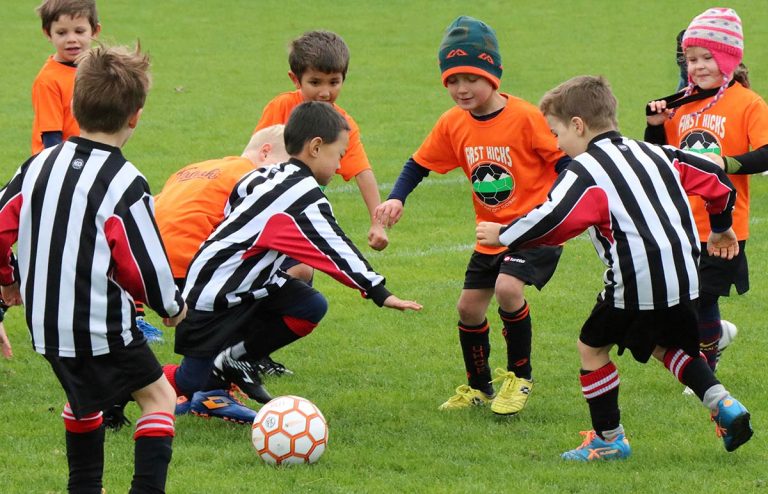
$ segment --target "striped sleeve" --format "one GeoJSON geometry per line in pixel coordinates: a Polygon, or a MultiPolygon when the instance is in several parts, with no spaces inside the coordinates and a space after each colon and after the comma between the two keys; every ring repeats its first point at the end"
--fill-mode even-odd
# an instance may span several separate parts
{"type": "Polygon", "coordinates": [[[16,173],[9,183],[0,191],[0,284],[4,285],[8,285],[12,284],[14,280],[13,269],[11,262],[12,258],[12,246],[16,243],[18,236],[20,212],[23,200],[21,193],[21,186],[23,179],[22,167],[16,173]]]}

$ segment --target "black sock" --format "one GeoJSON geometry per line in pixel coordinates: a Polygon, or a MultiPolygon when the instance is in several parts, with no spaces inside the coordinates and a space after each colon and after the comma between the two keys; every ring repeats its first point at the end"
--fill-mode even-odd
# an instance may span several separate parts
{"type": "Polygon", "coordinates": [[[172,436],[142,436],[137,438],[135,442],[134,475],[130,490],[130,494],[164,493],[168,468],[172,455],[172,436]]]}
{"type": "Polygon", "coordinates": [[[602,437],[602,432],[615,430],[620,424],[620,410],[618,405],[619,387],[620,380],[614,364],[610,362],[599,369],[592,371],[581,369],[580,378],[583,394],[588,403],[593,429],[602,437]]]}
{"type": "Polygon", "coordinates": [[[259,324],[244,340],[244,347],[249,358],[256,360],[268,355],[281,348],[301,338],[297,333],[290,329],[286,323],[278,316],[266,317],[263,324],[259,324]]]}
{"type": "Polygon", "coordinates": [[[69,470],[69,477],[68,488],[69,492],[101,494],[104,459],[104,442],[105,428],[101,426],[91,431],[83,433],[66,431],[66,447],[69,470]]]}
{"type": "Polygon", "coordinates": [[[141,302],[135,301],[134,303],[136,315],[136,317],[145,317],[145,313],[144,304],[141,302]]]}
{"type": "Polygon", "coordinates": [[[459,333],[459,338],[468,379],[469,387],[480,390],[489,395],[493,395],[493,388],[490,383],[491,379],[491,373],[488,361],[491,349],[489,338],[489,328],[487,320],[479,325],[473,326],[467,325],[459,321],[458,325],[459,333]]]}
{"type": "Polygon", "coordinates": [[[705,393],[711,387],[720,384],[719,380],[715,376],[707,361],[703,358],[697,358],[691,360],[685,367],[681,376],[681,382],[690,388],[700,400],[703,400],[705,393]]]}
{"type": "Polygon", "coordinates": [[[531,351],[532,327],[529,306],[525,301],[523,306],[515,312],[507,312],[499,308],[498,312],[503,322],[503,333],[507,346],[507,369],[515,373],[516,376],[530,380],[532,375],[532,369],[530,361],[531,351]]]}

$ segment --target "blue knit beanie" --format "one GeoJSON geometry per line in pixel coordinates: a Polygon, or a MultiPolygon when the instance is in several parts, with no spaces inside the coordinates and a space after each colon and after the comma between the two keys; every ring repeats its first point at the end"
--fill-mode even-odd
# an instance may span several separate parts
{"type": "Polygon", "coordinates": [[[495,31],[485,23],[469,16],[460,16],[448,26],[440,46],[438,55],[443,84],[447,85],[446,81],[449,76],[459,73],[467,73],[479,75],[489,80],[496,90],[498,88],[503,69],[495,31]]]}

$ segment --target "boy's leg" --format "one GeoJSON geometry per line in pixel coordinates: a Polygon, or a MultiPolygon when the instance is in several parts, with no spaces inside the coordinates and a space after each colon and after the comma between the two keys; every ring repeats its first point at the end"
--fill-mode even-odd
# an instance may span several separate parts
{"type": "Polygon", "coordinates": [[[712,419],[716,424],[716,431],[719,437],[722,437],[727,451],[733,451],[750,439],[753,433],[750,421],[750,415],[746,408],[728,392],[715,376],[712,370],[703,356],[694,358],[679,349],[656,347],[653,356],[662,361],[667,369],[682,383],[689,387],[710,411],[712,419]]]}
{"type": "Polygon", "coordinates": [[[142,415],[137,421],[134,437],[135,443],[135,469],[130,493],[165,492],[167,473],[172,454],[172,441],[175,434],[174,419],[174,411],[176,400],[176,393],[164,376],[156,381],[132,394],[142,411],[142,415]]]}
{"type": "Polygon", "coordinates": [[[98,412],[86,415],[78,420],[67,402],[62,413],[66,432],[66,445],[69,474],[68,488],[70,492],[101,494],[104,459],[104,427],[102,427],[102,413],[98,412]]]}
{"type": "Polygon", "coordinates": [[[507,346],[507,370],[513,372],[518,377],[531,380],[532,369],[530,361],[532,334],[532,326],[529,306],[524,297],[525,282],[515,277],[501,273],[497,280],[495,292],[499,307],[498,312],[503,324],[503,333],[507,346]]]}
{"type": "Polygon", "coordinates": [[[698,307],[698,322],[700,349],[710,368],[714,371],[717,365],[719,349],[719,342],[722,335],[722,325],[718,301],[718,297],[714,295],[702,294],[699,300],[698,307]]]}
{"type": "Polygon", "coordinates": [[[473,389],[481,391],[488,396],[492,396],[494,392],[491,383],[491,371],[489,363],[491,348],[489,336],[490,328],[486,317],[486,313],[493,293],[491,289],[464,289],[461,293],[457,306],[459,317],[458,327],[459,339],[469,387],[473,389]]]}
{"type": "Polygon", "coordinates": [[[589,407],[593,430],[584,433],[585,439],[579,447],[563,454],[563,458],[568,460],[585,461],[623,459],[630,455],[631,451],[620,421],[620,413],[618,402],[620,380],[617,369],[610,359],[609,352],[613,345],[597,348],[591,347],[579,340],[578,345],[582,366],[580,378],[583,393],[589,407]]]}

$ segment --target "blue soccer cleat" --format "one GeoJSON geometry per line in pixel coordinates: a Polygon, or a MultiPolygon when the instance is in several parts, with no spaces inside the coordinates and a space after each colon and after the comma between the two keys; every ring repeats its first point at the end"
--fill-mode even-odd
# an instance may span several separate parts
{"type": "Polygon", "coordinates": [[[577,448],[566,452],[561,455],[561,459],[586,462],[592,461],[625,459],[631,455],[631,449],[629,443],[624,434],[619,434],[614,441],[608,442],[600,437],[594,430],[580,432],[585,438],[581,445],[577,448]]]}
{"type": "Polygon", "coordinates": [[[177,397],[174,415],[178,416],[187,414],[190,410],[191,406],[191,400],[186,397],[186,396],[182,395],[177,397]]]}
{"type": "Polygon", "coordinates": [[[149,343],[159,343],[163,342],[163,332],[158,328],[147,322],[144,317],[138,316],[135,320],[137,328],[142,332],[149,343]]]}
{"type": "Polygon", "coordinates": [[[197,392],[193,395],[189,412],[195,415],[208,418],[213,417],[220,418],[224,420],[242,424],[252,424],[256,416],[256,412],[244,405],[239,401],[228,391],[220,389],[219,390],[201,391],[197,392]]]}
{"type": "Polygon", "coordinates": [[[711,420],[715,422],[716,426],[716,434],[723,439],[725,447],[728,452],[732,452],[745,443],[752,437],[753,433],[750,421],[750,415],[746,408],[737,400],[730,395],[718,402],[716,411],[712,413],[711,420]]]}

